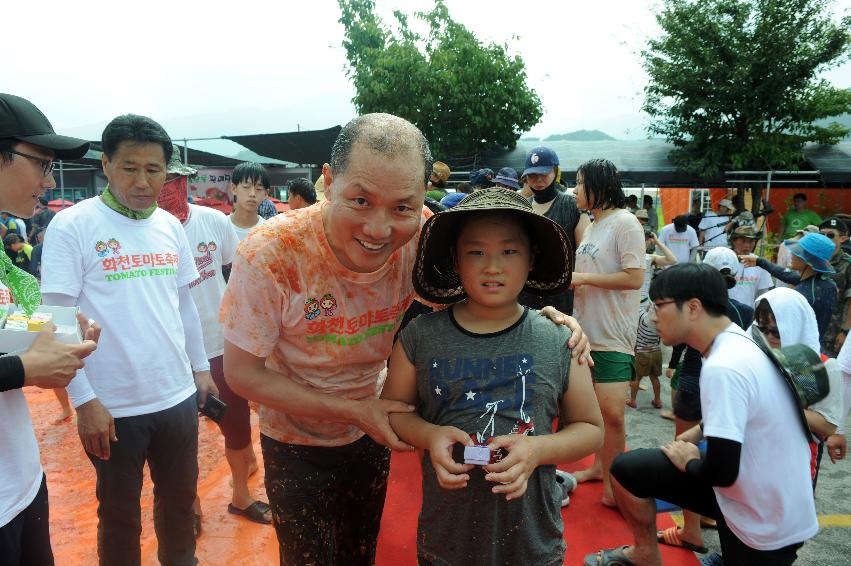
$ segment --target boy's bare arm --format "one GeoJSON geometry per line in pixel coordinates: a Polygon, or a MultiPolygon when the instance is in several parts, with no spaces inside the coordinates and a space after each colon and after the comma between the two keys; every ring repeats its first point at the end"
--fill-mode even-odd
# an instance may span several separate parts
{"type": "Polygon", "coordinates": [[[390,426],[388,415],[397,412],[412,412],[414,407],[401,402],[377,399],[359,401],[331,395],[300,384],[266,367],[266,359],[254,355],[225,340],[224,371],[227,383],[238,395],[291,415],[312,417],[350,424],[359,428],[376,441],[395,450],[410,451],[411,447],[400,441],[390,426]]]}
{"type": "MultiPolygon", "coordinates": [[[[390,415],[390,423],[399,438],[419,449],[428,450],[430,459],[440,485],[446,489],[458,489],[466,486],[470,477],[466,474],[473,466],[456,463],[452,456],[452,448],[455,443],[469,445],[473,442],[465,432],[455,427],[441,426],[427,422],[416,412],[410,413],[394,413],[390,415]]],[[[405,353],[400,341],[397,341],[391,355],[387,380],[381,398],[414,405],[418,402],[416,384],[416,369],[405,353]]]]}

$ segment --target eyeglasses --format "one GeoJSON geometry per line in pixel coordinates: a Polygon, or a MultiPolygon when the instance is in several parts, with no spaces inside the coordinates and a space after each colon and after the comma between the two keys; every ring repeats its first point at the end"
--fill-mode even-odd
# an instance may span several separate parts
{"type": "Polygon", "coordinates": [[[762,326],[755,323],[754,326],[756,326],[763,334],[772,336],[779,340],[781,338],[778,326],[776,327],[762,326]]]}
{"type": "Polygon", "coordinates": [[[657,302],[651,301],[649,310],[652,314],[658,311],[660,307],[664,306],[668,304],[674,303],[678,302],[675,300],[668,300],[664,301],[659,301],[657,302]]]}
{"type": "Polygon", "coordinates": [[[54,170],[55,166],[55,162],[52,160],[46,160],[39,157],[24,153],[13,150],[4,150],[8,153],[18,155],[27,158],[36,162],[41,166],[44,178],[50,176],[54,170]]]}

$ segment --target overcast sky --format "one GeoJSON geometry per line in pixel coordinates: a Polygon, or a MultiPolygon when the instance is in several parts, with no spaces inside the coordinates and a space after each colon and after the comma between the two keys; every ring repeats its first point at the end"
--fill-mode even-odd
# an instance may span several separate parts
{"type": "MultiPolygon", "coordinates": [[[[115,115],[130,112],[147,115],[162,123],[174,139],[328,128],[353,118],[353,90],[344,72],[343,30],[336,0],[284,1],[143,1],[36,2],[19,0],[3,3],[3,60],[0,64],[0,91],[22,95],[40,106],[58,131],[98,140],[104,125],[115,115]]],[[[582,129],[600,129],[617,138],[643,138],[645,120],[640,111],[645,77],[638,54],[648,37],[658,32],[652,10],[656,3],[644,0],[547,1],[497,0],[446,0],[451,14],[484,41],[506,42],[525,59],[530,85],[537,91],[546,109],[541,122],[526,135],[542,136],[582,129]]],[[[431,7],[430,0],[376,0],[381,16],[388,22],[395,7],[409,13],[431,7]]],[[[847,63],[825,76],[838,87],[851,87],[851,64],[847,63]]],[[[228,153],[228,145],[218,143],[191,145],[228,153]]],[[[851,0],[838,0],[835,4],[837,15],[851,9],[851,0]]]]}

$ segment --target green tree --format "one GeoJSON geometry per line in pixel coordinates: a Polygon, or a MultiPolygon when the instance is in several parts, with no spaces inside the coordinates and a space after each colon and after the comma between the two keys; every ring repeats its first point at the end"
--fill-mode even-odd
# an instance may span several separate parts
{"type": "Polygon", "coordinates": [[[795,169],[803,159],[802,148],[807,141],[833,145],[850,131],[833,121],[826,126],[815,125],[814,121],[851,111],[851,92],[832,87],[826,80],[819,78],[822,72],[849,59],[849,17],[836,24],[830,16],[830,0],[665,0],[656,18],[663,31],[660,36],[651,38],[641,56],[649,76],[643,109],[651,118],[649,132],[662,135],[675,146],[670,158],[683,169],[706,179],[726,169],[795,169]]]}
{"type": "Polygon", "coordinates": [[[406,118],[420,128],[428,139],[437,158],[476,156],[481,151],[498,147],[514,148],[518,138],[541,120],[542,108],[539,97],[526,83],[525,66],[521,56],[509,54],[507,45],[483,44],[463,25],[452,20],[442,0],[436,0],[434,8],[428,13],[416,13],[415,17],[427,24],[428,35],[424,37],[412,29],[405,14],[395,10],[396,30],[392,30],[375,15],[373,0],[338,0],[342,13],[340,21],[345,27],[344,45],[348,61],[347,73],[357,91],[353,101],[359,113],[387,112],[406,118]]]}

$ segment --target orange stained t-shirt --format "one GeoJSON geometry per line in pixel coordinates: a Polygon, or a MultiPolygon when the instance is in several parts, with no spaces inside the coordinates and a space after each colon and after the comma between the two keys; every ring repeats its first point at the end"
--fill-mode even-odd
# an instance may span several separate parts
{"type": "MultiPolygon", "coordinates": [[[[377,398],[384,384],[380,374],[391,352],[394,335],[407,308],[415,297],[411,276],[416,254],[419,233],[393,254],[382,268],[373,273],[356,273],[342,266],[333,253],[323,229],[322,209],[327,203],[276,215],[254,230],[239,246],[221,308],[225,339],[245,351],[266,359],[266,367],[297,383],[325,393],[349,399],[377,398]]],[[[364,433],[350,424],[288,414],[262,405],[260,411],[260,429],[263,434],[283,443],[323,446],[342,446],[355,441],[364,433]]],[[[424,208],[423,223],[430,213],[424,208]]]]}

